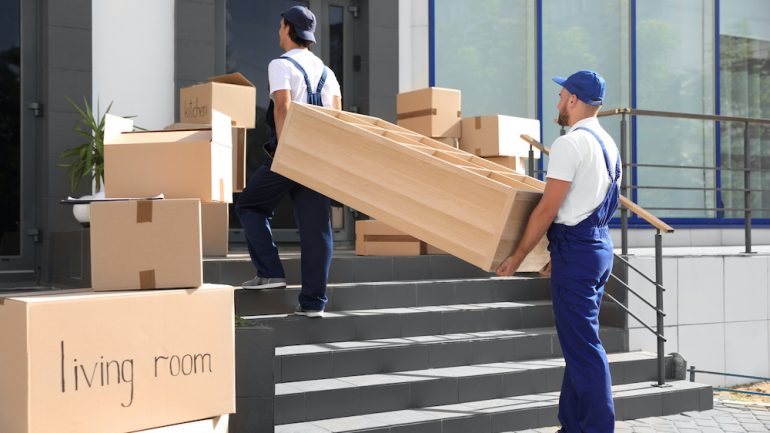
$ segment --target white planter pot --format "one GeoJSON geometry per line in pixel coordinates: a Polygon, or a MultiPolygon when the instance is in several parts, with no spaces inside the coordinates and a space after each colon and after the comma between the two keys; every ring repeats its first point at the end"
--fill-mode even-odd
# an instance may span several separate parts
{"type": "MultiPolygon", "coordinates": [[[[77,204],[73,206],[73,214],[75,218],[81,225],[86,226],[90,224],[90,204],[77,204]]],[[[85,195],[80,197],[80,199],[99,199],[104,198],[104,192],[100,191],[92,195],[85,195]]]]}

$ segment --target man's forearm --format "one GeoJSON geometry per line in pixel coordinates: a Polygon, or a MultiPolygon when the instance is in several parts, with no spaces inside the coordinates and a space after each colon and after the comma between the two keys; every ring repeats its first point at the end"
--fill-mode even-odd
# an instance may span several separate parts
{"type": "Polygon", "coordinates": [[[274,109],[274,116],[276,128],[276,136],[277,140],[280,140],[280,137],[285,120],[288,111],[288,107],[276,106],[274,109]]]}
{"type": "Polygon", "coordinates": [[[513,254],[518,261],[522,261],[534,248],[545,234],[555,218],[555,214],[550,213],[542,206],[539,203],[530,215],[524,232],[513,254]]]}

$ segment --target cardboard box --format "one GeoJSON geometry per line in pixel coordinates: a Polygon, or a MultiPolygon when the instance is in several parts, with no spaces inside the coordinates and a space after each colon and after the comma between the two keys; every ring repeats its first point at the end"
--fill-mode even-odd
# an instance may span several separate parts
{"type": "Polygon", "coordinates": [[[227,433],[229,426],[229,415],[227,414],[212,418],[174,425],[143,430],[135,433],[227,433]]]}
{"type": "MultiPolygon", "coordinates": [[[[478,156],[511,156],[528,157],[530,145],[519,136],[523,134],[527,134],[540,141],[540,125],[539,120],[500,115],[471,117],[462,119],[462,136],[460,140],[460,149],[478,156]]],[[[540,152],[535,148],[535,158],[540,158],[540,152]]]]}
{"type": "MultiPolygon", "coordinates": [[[[233,192],[241,192],[245,187],[247,181],[246,158],[246,150],[247,128],[232,127],[232,144],[233,148],[232,155],[233,192]]],[[[174,123],[163,128],[166,130],[187,130],[210,129],[210,125],[195,124],[187,123],[174,123]]]]}
{"type": "Polygon", "coordinates": [[[180,122],[187,123],[212,124],[212,112],[217,111],[223,113],[230,117],[234,126],[249,128],[255,128],[256,106],[256,87],[239,72],[230,74],[212,77],[205,83],[201,83],[180,89],[180,122]]]}
{"type": "Polygon", "coordinates": [[[197,287],[202,284],[201,239],[201,219],[200,202],[196,199],[142,200],[95,202],[90,205],[91,227],[91,265],[92,285],[94,290],[122,290],[197,287]]]}
{"type": "MultiPolygon", "coordinates": [[[[272,170],[397,229],[488,271],[492,271],[511,253],[521,237],[529,215],[542,196],[544,183],[431,139],[419,136],[379,119],[302,104],[292,104],[286,119],[281,142],[272,165],[272,170]]],[[[522,264],[520,271],[539,271],[549,260],[548,252],[538,247],[522,264]]],[[[543,236],[541,243],[548,244],[543,236]]]]}
{"type": "Polygon", "coordinates": [[[423,248],[422,243],[419,239],[410,236],[379,221],[373,220],[360,220],[355,223],[356,240],[355,249],[356,255],[367,256],[413,256],[420,255],[423,248]]]}
{"type": "Polygon", "coordinates": [[[429,137],[461,137],[461,92],[458,90],[433,87],[397,94],[397,124],[407,129],[429,137]]]}
{"type": "MultiPolygon", "coordinates": [[[[484,157],[484,159],[512,170],[525,175],[528,173],[528,157],[508,156],[495,156],[493,157],[484,157]]],[[[535,168],[537,168],[537,162],[535,162],[535,168]]]]}
{"type": "Polygon", "coordinates": [[[355,255],[368,256],[406,256],[425,255],[448,254],[448,253],[396,229],[376,220],[358,220],[355,225],[356,239],[355,255]]]}
{"type": "Polygon", "coordinates": [[[232,202],[232,132],[229,117],[214,111],[212,129],[194,130],[173,130],[138,132],[125,132],[105,137],[104,153],[105,165],[105,196],[109,198],[134,197],[152,197],[163,193],[166,198],[198,198],[204,201],[232,202]]]}
{"type": "Polygon", "coordinates": [[[424,246],[422,254],[427,255],[444,255],[448,254],[448,253],[438,248],[426,243],[424,246]]]}
{"type": "Polygon", "coordinates": [[[229,204],[213,202],[207,203],[201,203],[202,249],[203,256],[226,256],[228,252],[229,238],[229,204]]]}
{"type": "Polygon", "coordinates": [[[0,339],[3,343],[0,360],[0,432],[9,433],[123,433],[214,417],[235,411],[234,332],[233,287],[207,285],[196,289],[188,289],[98,293],[42,294],[24,297],[10,296],[0,300],[0,339]]]}

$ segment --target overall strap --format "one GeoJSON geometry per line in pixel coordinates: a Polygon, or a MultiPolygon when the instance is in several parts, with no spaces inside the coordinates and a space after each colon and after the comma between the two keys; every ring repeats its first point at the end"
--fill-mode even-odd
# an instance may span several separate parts
{"type": "Polygon", "coordinates": [[[320,94],[327,78],[327,69],[325,66],[320,79],[315,93],[320,94]]]}
{"type": "Polygon", "coordinates": [[[325,66],[324,69],[315,92],[313,92],[312,87],[307,74],[303,67],[295,60],[293,58],[286,56],[281,56],[280,59],[285,59],[291,62],[302,74],[306,84],[307,92],[307,102],[310,104],[320,106],[322,105],[320,94],[323,87],[325,83],[327,76],[327,70],[325,66]]]}
{"type": "Polygon", "coordinates": [[[612,183],[616,183],[620,176],[621,171],[619,158],[616,159],[615,169],[615,173],[614,178],[610,166],[609,157],[604,143],[597,133],[590,129],[585,127],[579,127],[574,130],[583,130],[588,132],[596,138],[600,145],[602,150],[606,166],[607,172],[612,183]]]}

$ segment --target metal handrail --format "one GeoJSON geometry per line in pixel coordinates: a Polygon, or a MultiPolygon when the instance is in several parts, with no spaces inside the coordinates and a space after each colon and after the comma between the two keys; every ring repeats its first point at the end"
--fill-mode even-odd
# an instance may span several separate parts
{"type": "MultiPolygon", "coordinates": [[[[695,366],[692,366],[688,369],[690,382],[695,382],[695,372],[699,373],[732,377],[745,378],[765,382],[770,382],[770,378],[766,377],[746,375],[702,370],[697,370],[695,366]]],[[[714,390],[720,391],[763,396],[770,396],[770,393],[765,393],[753,391],[738,390],[734,389],[719,387],[713,387],[714,390]]]]}
{"type": "MultiPolygon", "coordinates": [[[[644,322],[614,297],[606,295],[657,337],[658,385],[664,386],[664,330],[663,294],[665,290],[662,284],[662,239],[661,232],[674,232],[672,228],[662,221],[624,196],[630,190],[655,189],[713,191],[735,191],[744,193],[744,208],[717,207],[713,208],[687,208],[647,207],[651,210],[708,211],[744,211],[745,249],[746,253],[751,253],[751,212],[764,209],[749,207],[751,192],[766,192],[766,189],[751,189],[751,168],[749,162],[749,125],[770,125],[770,119],[647,110],[632,108],[616,108],[597,113],[599,117],[621,115],[620,125],[621,137],[619,146],[624,169],[631,167],[669,168],[684,169],[715,170],[717,175],[722,171],[735,171],[744,173],[744,181],[743,188],[707,188],[651,186],[628,185],[628,176],[622,176],[620,201],[623,205],[620,209],[621,219],[621,246],[622,256],[628,256],[628,210],[636,214],[656,228],[655,241],[655,282],[616,253],[615,258],[621,261],[634,271],[655,285],[656,289],[656,301],[655,306],[644,299],[616,276],[612,275],[625,288],[655,310],[657,318],[657,332],[644,322]],[[722,122],[738,122],[744,125],[744,168],[722,167],[702,167],[662,164],[649,164],[627,163],[627,143],[628,127],[627,116],[650,116],[722,122]]],[[[547,155],[550,150],[529,135],[520,136],[530,144],[529,155],[529,174],[534,177],[534,147],[547,155]]],[[[562,136],[565,131],[563,126],[561,130],[562,136]]]]}
{"type": "MultiPolygon", "coordinates": [[[[744,172],[743,187],[744,208],[734,210],[742,210],[744,214],[745,253],[752,254],[752,240],[751,236],[752,218],[752,211],[763,211],[767,210],[749,207],[751,193],[758,190],[751,188],[751,170],[749,155],[749,125],[770,125],[770,119],[735,116],[690,113],[640,109],[623,107],[605,110],[598,113],[599,117],[621,115],[621,150],[623,162],[625,160],[627,127],[626,116],[649,116],[719,122],[729,122],[742,124],[744,140],[743,147],[743,168],[738,170],[744,172]]],[[[622,246],[623,253],[627,254],[627,236],[625,232],[627,228],[627,214],[621,208],[622,246]]],[[[730,168],[717,166],[713,168],[718,173],[724,170],[737,170],[730,168]]],[[[685,210],[680,208],[675,209],[663,208],[655,208],[659,210],[685,210]]],[[[623,192],[627,191],[624,175],[623,192]]],[[[731,209],[713,209],[717,210],[733,210],[731,209]]],[[[642,166],[636,163],[637,167],[642,166]]]]}
{"type": "Polygon", "coordinates": [[[706,170],[729,171],[750,171],[750,169],[737,167],[725,167],[693,166],[678,165],[664,164],[647,164],[649,163],[642,164],[636,163],[624,162],[624,165],[628,167],[664,168],[689,169],[706,170]]]}
{"type": "Polygon", "coordinates": [[[614,108],[600,111],[596,117],[603,117],[622,114],[657,117],[679,118],[684,119],[734,122],[756,124],[770,125],[770,119],[720,115],[715,115],[680,112],[676,112],[630,108],[614,108]]]}
{"type": "MultiPolygon", "coordinates": [[[[621,194],[620,199],[620,203],[625,207],[658,229],[667,233],[671,233],[675,230],[670,226],[621,194]]],[[[548,155],[551,151],[541,143],[530,136],[526,134],[522,134],[520,137],[529,143],[533,147],[537,148],[541,153],[548,155]]]]}

